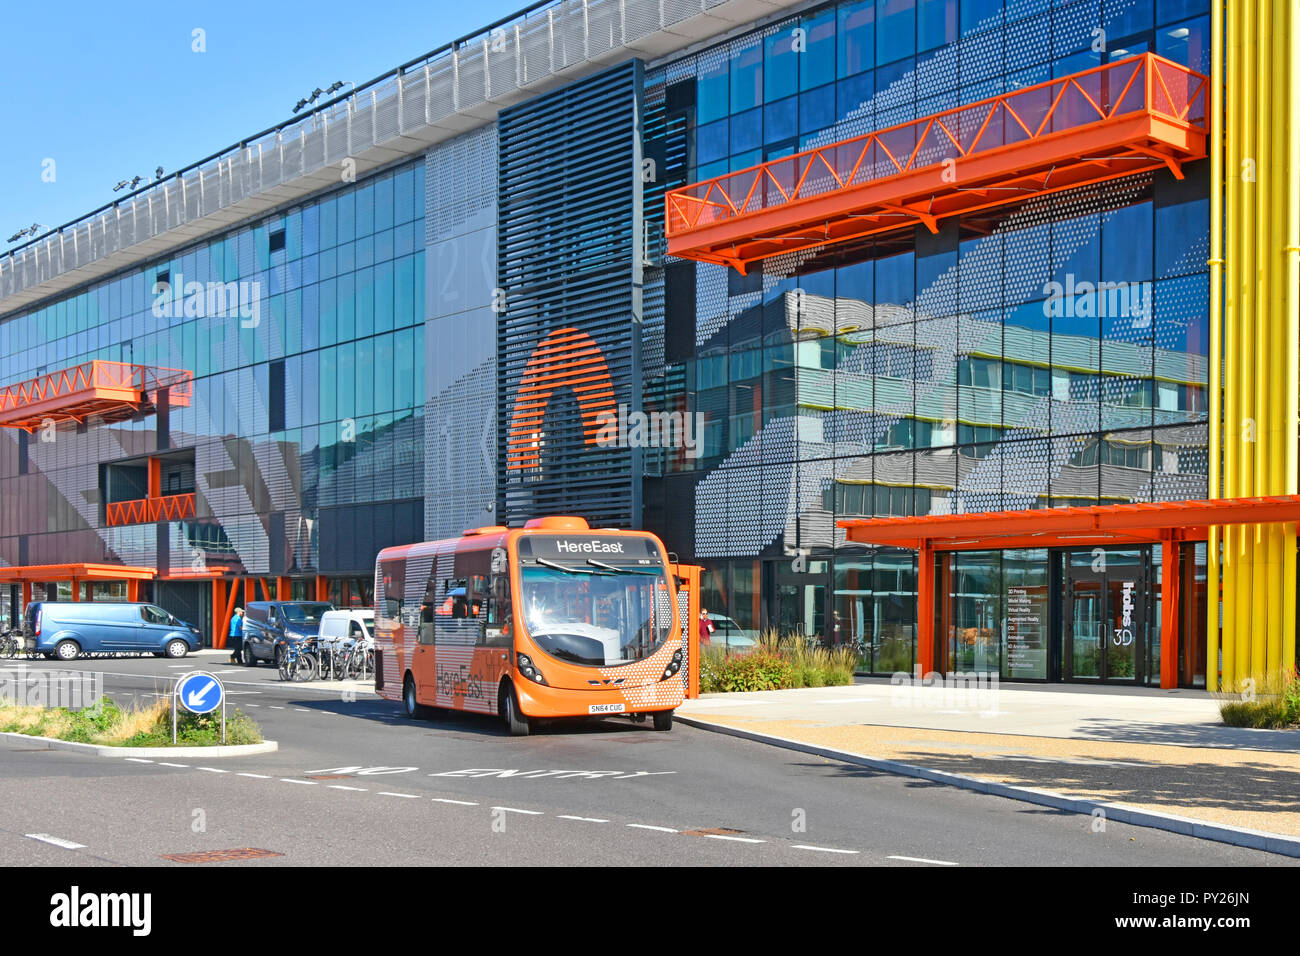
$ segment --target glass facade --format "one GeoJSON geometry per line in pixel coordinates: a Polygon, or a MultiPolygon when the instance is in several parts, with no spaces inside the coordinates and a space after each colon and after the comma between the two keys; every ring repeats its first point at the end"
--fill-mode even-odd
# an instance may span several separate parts
{"type": "Polygon", "coordinates": [[[114,560],[181,573],[216,568],[260,575],[315,571],[367,571],[374,559],[348,544],[376,522],[392,536],[401,520],[419,540],[423,476],[425,183],[423,162],[413,162],[194,245],[40,307],[0,320],[0,382],[20,381],[96,359],[191,371],[195,382],[190,402],[171,406],[163,435],[157,415],[105,426],[3,436],[8,453],[0,456],[0,560],[17,565],[114,560]],[[138,459],[161,448],[169,455],[189,452],[174,491],[197,491],[200,504],[195,520],[172,522],[160,538],[153,525],[104,528],[99,504],[121,497],[102,485],[96,463],[138,459]]]}
{"type": "MultiPolygon", "coordinates": [[[[1205,497],[1207,492],[1209,163],[1199,162],[1180,181],[1166,171],[1130,176],[942,222],[936,235],[922,227],[765,260],[744,276],[713,264],[667,261],[664,335],[687,337],[661,371],[666,407],[692,407],[703,415],[700,455],[672,462],[646,489],[647,520],[672,540],[693,539],[695,559],[714,572],[720,609],[746,627],[795,625],[827,641],[859,644],[864,670],[886,674],[914,663],[915,556],[913,552],[853,554],[835,523],[840,518],[925,515],[1205,497]],[[826,586],[788,593],[775,586],[783,567],[824,562],[826,586]],[[821,609],[788,608],[793,600],[823,602],[821,609]]],[[[648,74],[647,85],[678,105],[689,160],[680,181],[695,182],[1149,50],[1208,73],[1208,4],[1127,0],[1050,3],[1045,0],[861,0],[823,6],[648,74]]],[[[1027,679],[1049,678],[1048,553],[1043,550],[955,554],[943,571],[949,586],[945,644],[950,666],[1027,679]]]]}

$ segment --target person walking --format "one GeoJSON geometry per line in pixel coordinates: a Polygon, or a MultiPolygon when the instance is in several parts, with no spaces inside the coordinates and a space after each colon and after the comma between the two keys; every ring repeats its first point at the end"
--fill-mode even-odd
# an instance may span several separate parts
{"type": "Polygon", "coordinates": [[[243,664],[243,634],[244,612],[242,608],[237,607],[231,619],[229,634],[229,641],[231,652],[229,662],[233,664],[243,664]]]}

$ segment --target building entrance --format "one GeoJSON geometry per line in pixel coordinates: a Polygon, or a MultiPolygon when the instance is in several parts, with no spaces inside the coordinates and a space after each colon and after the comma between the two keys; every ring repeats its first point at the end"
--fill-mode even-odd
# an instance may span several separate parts
{"type": "Polygon", "coordinates": [[[1140,683],[1144,681],[1149,630],[1150,552],[1148,548],[1122,550],[1097,548],[1090,552],[1070,552],[1065,563],[1062,674],[1065,681],[1088,682],[1140,683]]]}

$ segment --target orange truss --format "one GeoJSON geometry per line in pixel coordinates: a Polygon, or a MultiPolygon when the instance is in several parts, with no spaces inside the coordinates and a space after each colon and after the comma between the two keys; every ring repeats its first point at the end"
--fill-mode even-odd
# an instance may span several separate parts
{"type": "Polygon", "coordinates": [[[1202,75],[1154,54],[1144,54],[798,154],[667,192],[665,199],[665,224],[669,255],[732,266],[743,274],[752,262],[789,252],[831,244],[922,223],[933,233],[944,218],[1022,201],[1028,198],[1165,166],[1182,179],[1182,163],[1206,157],[1208,79],[1202,75]]]}
{"type": "Polygon", "coordinates": [[[115,526],[178,520],[195,517],[195,494],[183,494],[133,500],[106,504],[105,526],[115,526]]]}
{"type": "Polygon", "coordinates": [[[193,388],[193,374],[189,371],[98,360],[94,360],[0,389],[0,426],[20,428],[33,432],[47,422],[58,423],[68,421],[85,422],[90,416],[98,416],[106,421],[122,421],[139,413],[155,411],[160,390],[167,389],[171,406],[189,406],[193,388]]]}

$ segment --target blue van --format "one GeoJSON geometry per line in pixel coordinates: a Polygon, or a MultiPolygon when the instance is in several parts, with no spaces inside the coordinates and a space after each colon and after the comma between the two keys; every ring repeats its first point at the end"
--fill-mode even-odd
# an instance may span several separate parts
{"type": "Polygon", "coordinates": [[[202,647],[200,632],[196,627],[180,620],[156,605],[144,603],[104,602],[33,602],[27,606],[23,620],[23,636],[25,645],[53,658],[70,661],[85,653],[132,653],[151,652],[157,656],[180,658],[202,647]]]}

